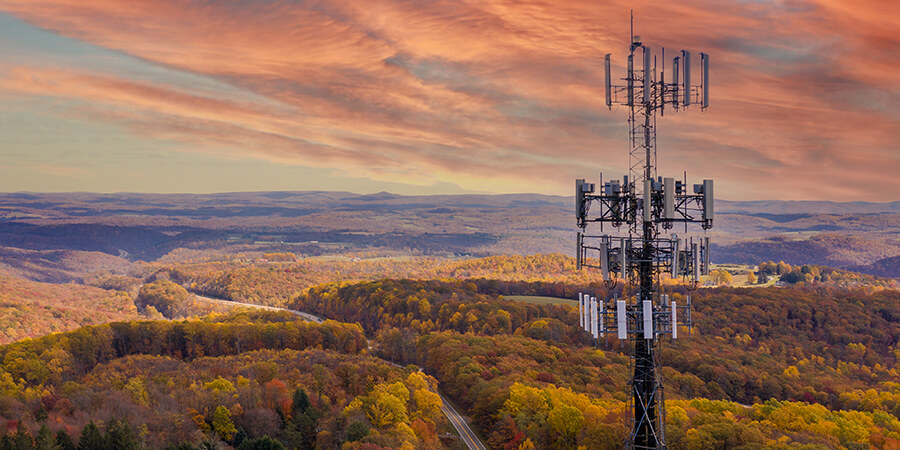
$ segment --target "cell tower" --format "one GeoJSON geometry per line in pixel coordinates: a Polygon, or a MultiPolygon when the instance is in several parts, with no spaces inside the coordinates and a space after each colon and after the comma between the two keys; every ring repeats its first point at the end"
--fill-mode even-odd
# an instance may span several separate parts
{"type": "MultiPolygon", "coordinates": [[[[605,54],[605,104],[611,109],[613,104],[627,106],[630,112],[628,122],[630,127],[629,173],[620,180],[600,181],[600,191],[595,194],[595,184],[576,179],[576,218],[581,231],[577,233],[577,267],[598,268],[611,288],[622,278],[628,285],[639,287],[630,297],[599,300],[587,294],[579,294],[580,322],[595,340],[609,333],[633,345],[633,376],[630,386],[634,412],[626,448],[657,449],[666,448],[663,388],[659,374],[658,345],[664,335],[677,340],[678,325],[692,327],[690,298],[681,307],[660,291],[659,277],[663,274],[683,280],[694,288],[709,269],[709,239],[683,239],[670,232],[676,223],[683,224],[687,234],[689,224],[700,224],[704,231],[713,225],[713,180],[704,180],[688,192],[686,176],[682,179],[656,177],[656,117],[664,115],[666,104],[675,111],[687,110],[694,104],[705,110],[709,103],[709,56],[700,52],[700,85],[691,84],[691,52],[683,50],[673,60],[672,82],[666,82],[664,62],[657,78],[656,61],[650,50],[632,31],[626,77],[619,80],[625,84],[614,84],[611,78],[610,54],[605,54]],[[602,234],[604,223],[618,229],[627,224],[628,235],[616,236],[602,234]],[[588,234],[588,225],[599,225],[601,234],[588,234]]],[[[666,60],[664,48],[661,59],[666,60]]]]}

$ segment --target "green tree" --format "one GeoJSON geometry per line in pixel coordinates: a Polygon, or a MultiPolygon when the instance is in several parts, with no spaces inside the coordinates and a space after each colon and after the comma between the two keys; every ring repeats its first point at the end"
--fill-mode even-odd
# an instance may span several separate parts
{"type": "Polygon", "coordinates": [[[246,440],[235,450],[285,450],[285,447],[278,441],[268,436],[264,436],[260,438],[246,440]]]}
{"type": "Polygon", "coordinates": [[[107,449],[124,450],[135,450],[139,448],[137,436],[131,426],[127,422],[113,418],[108,421],[104,438],[107,449]]]}
{"type": "Polygon", "coordinates": [[[354,421],[345,429],[345,434],[347,441],[352,442],[358,441],[360,440],[369,434],[369,427],[361,421],[354,421]]]}
{"type": "Polygon", "coordinates": [[[95,450],[104,448],[104,440],[98,428],[93,421],[89,421],[83,429],[77,447],[78,450],[95,450]]]}
{"type": "Polygon", "coordinates": [[[173,445],[166,447],[166,450],[196,450],[194,446],[189,443],[185,442],[178,445],[173,445]]]}
{"type": "Polygon", "coordinates": [[[316,429],[318,425],[318,415],[316,410],[312,406],[308,395],[304,389],[297,388],[294,392],[292,402],[292,416],[286,427],[284,440],[290,448],[311,449],[315,447],[316,441],[316,429]]]}
{"type": "Polygon", "coordinates": [[[68,434],[63,430],[59,430],[56,435],[55,440],[56,447],[60,450],[76,450],[77,446],[76,445],[68,434]]]}
{"type": "Polygon", "coordinates": [[[238,447],[243,441],[247,439],[247,433],[243,427],[238,427],[236,434],[235,434],[231,443],[234,447],[238,447]]]}
{"type": "Polygon", "coordinates": [[[44,423],[40,428],[34,442],[34,448],[38,450],[49,450],[54,449],[55,445],[55,440],[51,432],[48,427],[44,423]]]}
{"type": "Polygon", "coordinates": [[[310,400],[307,393],[304,389],[296,388],[293,394],[292,401],[292,414],[303,414],[310,408],[311,404],[310,400]]]}
{"type": "Polygon", "coordinates": [[[26,427],[20,422],[17,428],[17,431],[13,440],[15,450],[31,450],[34,446],[34,441],[31,435],[27,431],[26,427]]]}

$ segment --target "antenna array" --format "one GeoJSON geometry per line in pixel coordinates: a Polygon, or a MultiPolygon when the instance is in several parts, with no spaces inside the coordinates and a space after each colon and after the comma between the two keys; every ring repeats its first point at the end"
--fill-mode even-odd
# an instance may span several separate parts
{"type": "Polygon", "coordinates": [[[579,316],[582,327],[598,340],[609,334],[630,342],[634,349],[633,362],[634,373],[630,385],[634,411],[627,448],[652,449],[666,448],[663,393],[656,348],[663,335],[677,339],[679,325],[692,327],[690,296],[686,305],[679,306],[660,290],[654,278],[662,274],[681,279],[693,289],[709,269],[709,241],[707,237],[683,239],[673,234],[660,237],[661,231],[671,231],[676,224],[683,224],[686,234],[690,223],[707,230],[713,226],[713,180],[704,180],[688,189],[686,175],[681,179],[656,176],[656,114],[663,116],[667,105],[674,111],[684,111],[698,104],[702,110],[709,106],[709,56],[700,52],[701,77],[698,86],[691,83],[691,52],[683,50],[672,61],[673,71],[672,82],[666,82],[664,68],[657,74],[655,59],[649,47],[632,33],[626,76],[615,85],[611,76],[611,56],[606,54],[604,60],[606,106],[623,105],[629,108],[629,173],[621,178],[604,182],[601,175],[599,186],[581,179],[576,180],[576,217],[578,226],[576,259],[578,269],[585,267],[599,269],[611,289],[620,279],[639,288],[633,297],[598,300],[587,294],[579,294],[579,316]],[[628,234],[619,236],[602,234],[604,224],[617,228],[627,226],[628,234]],[[601,235],[588,233],[587,226],[599,226],[601,235]]]}

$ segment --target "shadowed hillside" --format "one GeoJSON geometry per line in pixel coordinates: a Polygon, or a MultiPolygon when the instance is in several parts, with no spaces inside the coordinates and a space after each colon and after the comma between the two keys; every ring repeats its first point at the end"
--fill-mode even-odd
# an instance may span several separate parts
{"type": "MultiPolygon", "coordinates": [[[[505,254],[570,253],[575,232],[571,198],[530,194],[483,195],[403,196],[386,193],[360,195],[342,192],[265,192],[198,195],[114,194],[0,194],[0,246],[44,252],[58,250],[97,252],[133,261],[151,261],[187,252],[209,256],[288,251],[300,255],[350,254],[370,250],[417,255],[450,256],[481,256],[505,254]]],[[[895,277],[900,275],[889,260],[874,266],[877,261],[900,256],[900,203],[781,202],[777,201],[734,202],[718,201],[716,225],[708,234],[714,243],[712,260],[719,263],[754,263],[767,260],[783,260],[792,264],[823,264],[895,277]]],[[[53,259],[31,253],[25,268],[0,258],[18,274],[37,273],[31,278],[46,280],[66,279],[67,267],[54,267],[53,259]]]]}

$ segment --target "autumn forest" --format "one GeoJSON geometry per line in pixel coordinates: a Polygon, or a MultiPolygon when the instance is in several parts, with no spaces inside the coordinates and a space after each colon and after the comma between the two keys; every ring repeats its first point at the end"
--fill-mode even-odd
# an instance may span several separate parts
{"type": "MultiPolygon", "coordinates": [[[[606,284],[596,271],[576,270],[574,258],[552,251],[511,252],[512,235],[493,235],[494,226],[449,229],[439,236],[421,234],[404,202],[391,198],[395,206],[373,212],[380,220],[362,234],[349,233],[348,223],[317,223],[300,224],[282,210],[202,216],[146,210],[146,217],[102,211],[76,217],[64,206],[42,210],[43,218],[23,218],[0,250],[0,449],[298,449],[467,448],[442,408],[442,396],[464,416],[489,449],[621,449],[628,429],[631,348],[610,336],[595,341],[578,326],[577,293],[586,291],[599,298],[629,297],[632,286],[606,284]],[[55,232],[75,223],[83,233],[68,244],[55,232]],[[138,234],[136,220],[150,225],[138,234]],[[175,227],[164,224],[171,213],[175,227]]],[[[897,279],[808,260],[785,260],[774,255],[749,262],[720,260],[698,287],[661,276],[662,291],[681,304],[691,297],[694,326],[660,342],[667,440],[671,449],[735,448],[884,449],[900,448],[900,291],[897,279]]],[[[501,213],[506,206],[445,206],[467,223],[496,220],[472,213],[476,207],[501,213]]],[[[518,232],[549,250],[557,236],[522,222],[518,232]]],[[[448,214],[431,208],[428,218],[448,214]]]]}

